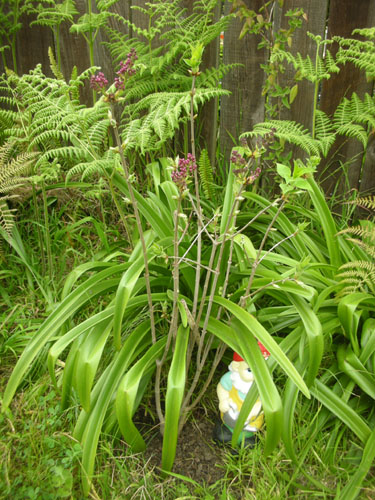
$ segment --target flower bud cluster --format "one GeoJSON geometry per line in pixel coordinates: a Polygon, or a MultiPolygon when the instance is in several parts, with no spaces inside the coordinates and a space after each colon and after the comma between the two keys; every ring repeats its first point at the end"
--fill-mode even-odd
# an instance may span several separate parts
{"type": "Polygon", "coordinates": [[[230,160],[232,163],[239,167],[243,167],[246,163],[246,161],[244,157],[236,150],[233,150],[232,153],[230,160]]]}
{"type": "Polygon", "coordinates": [[[250,176],[249,176],[247,180],[248,184],[253,184],[258,177],[260,176],[261,172],[261,168],[259,167],[258,166],[250,176]]]}
{"type": "Polygon", "coordinates": [[[97,92],[101,92],[104,88],[105,89],[108,84],[108,80],[106,79],[104,73],[100,72],[96,75],[92,75],[90,79],[90,87],[97,92]]]}
{"type": "Polygon", "coordinates": [[[193,174],[194,170],[196,170],[197,166],[195,157],[189,152],[186,159],[182,158],[179,159],[177,168],[171,173],[172,180],[181,188],[186,188],[186,183],[188,176],[193,174]]]}
{"type": "Polygon", "coordinates": [[[266,147],[274,142],[276,129],[275,127],[272,127],[270,131],[263,136],[261,140],[261,145],[264,147],[266,147]]]}
{"type": "Polygon", "coordinates": [[[121,90],[125,89],[125,80],[127,76],[132,76],[136,73],[136,69],[134,68],[134,64],[138,57],[135,49],[131,48],[130,52],[127,54],[127,58],[125,62],[123,61],[120,62],[120,69],[116,72],[117,76],[114,81],[116,89],[121,90]]]}

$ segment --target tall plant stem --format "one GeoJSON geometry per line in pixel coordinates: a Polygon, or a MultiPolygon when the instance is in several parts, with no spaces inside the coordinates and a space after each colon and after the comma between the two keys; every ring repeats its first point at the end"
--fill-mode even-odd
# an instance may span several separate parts
{"type": "Polygon", "coordinates": [[[40,215],[36,194],[35,187],[33,184],[32,189],[32,194],[34,213],[35,220],[36,222],[37,232],[39,243],[40,252],[42,269],[42,275],[44,276],[46,272],[46,264],[44,247],[44,243],[41,231],[40,224],[40,215]]]}
{"type": "Polygon", "coordinates": [[[153,344],[156,344],[156,335],[155,322],[152,298],[148,260],[147,250],[138,206],[130,179],[129,170],[122,146],[121,140],[115,119],[113,118],[114,114],[113,106],[111,106],[112,116],[112,121],[116,143],[120,156],[125,178],[133,208],[140,239],[144,261],[145,269],[145,278],[146,290],[150,315],[151,335],[153,344]]]}
{"type": "Polygon", "coordinates": [[[61,55],[60,36],[60,25],[58,25],[52,30],[54,31],[56,47],[56,51],[58,68],[59,72],[61,72],[61,55]]]}
{"type": "MultiPolygon", "coordinates": [[[[208,342],[204,350],[204,342],[207,331],[208,321],[210,317],[220,271],[221,264],[224,252],[225,245],[227,241],[228,232],[236,212],[240,198],[240,195],[244,186],[242,186],[239,193],[235,199],[228,218],[225,229],[222,236],[222,241],[217,243],[220,247],[219,253],[215,269],[212,272],[214,276],[212,282],[210,293],[208,300],[207,309],[205,312],[205,319],[201,333],[199,337],[196,364],[196,372],[191,385],[183,401],[182,405],[181,412],[185,412],[198,383],[203,367],[208,355],[212,340],[208,342]]],[[[198,315],[200,320],[200,316],[202,313],[204,304],[206,300],[202,296],[200,310],[198,315]]],[[[211,257],[216,253],[216,246],[215,244],[212,250],[211,257]]],[[[195,325],[195,329],[199,329],[199,324],[196,320],[195,325]]],[[[206,283],[208,282],[206,276],[206,283]]],[[[208,276],[209,279],[212,276],[208,276]]]]}
{"type": "MultiPolygon", "coordinates": [[[[179,433],[184,425],[186,421],[188,413],[199,403],[201,399],[204,395],[211,382],[214,375],[217,367],[222,358],[227,346],[222,343],[217,348],[214,359],[211,366],[210,371],[208,375],[205,379],[204,383],[198,394],[194,400],[190,405],[187,404],[182,406],[181,411],[181,419],[179,425],[179,433]]],[[[197,383],[194,384],[194,390],[195,390],[197,383]]],[[[197,378],[196,382],[198,382],[200,374],[197,378]]]]}
{"type": "Polygon", "coordinates": [[[164,422],[164,416],[161,406],[160,381],[162,368],[167,356],[172,339],[174,339],[175,342],[178,324],[178,307],[179,285],[179,249],[178,226],[179,215],[181,208],[181,199],[179,196],[177,209],[174,213],[174,248],[173,277],[173,298],[172,315],[168,335],[167,341],[162,358],[156,361],[155,390],[155,397],[156,409],[161,426],[164,422]]]}
{"type": "Polygon", "coordinates": [[[48,208],[46,192],[45,185],[42,181],[42,188],[43,208],[44,218],[45,234],[45,238],[47,254],[48,268],[48,272],[51,282],[53,278],[53,266],[51,246],[50,232],[49,227],[48,208]]]}
{"type": "Polygon", "coordinates": [[[121,220],[123,224],[125,231],[127,240],[129,243],[130,248],[133,249],[133,245],[131,239],[129,227],[124,213],[120,204],[113,185],[112,180],[109,176],[108,181],[109,186],[112,196],[112,198],[115,204],[121,220]]]}
{"type": "MultiPolygon", "coordinates": [[[[17,32],[12,33],[11,42],[11,49],[12,55],[13,69],[16,74],[17,74],[17,67],[16,46],[16,42],[17,32]]],[[[20,13],[19,12],[19,2],[18,0],[14,2],[13,11],[13,24],[14,28],[17,25],[20,13]]],[[[4,68],[6,68],[5,59],[4,57],[4,68]]],[[[4,52],[1,53],[4,55],[4,52]]]]}
{"type": "MultiPolygon", "coordinates": [[[[312,137],[314,140],[315,136],[315,132],[316,124],[315,126],[316,118],[316,114],[318,102],[318,95],[320,80],[317,78],[314,85],[314,94],[313,105],[312,126],[312,137]]],[[[315,67],[316,75],[318,74],[318,70],[319,54],[320,44],[317,44],[315,63],[315,67]]]]}
{"type": "MultiPolygon", "coordinates": [[[[201,271],[200,266],[201,261],[202,243],[201,231],[202,219],[202,214],[200,202],[198,177],[197,170],[194,170],[194,176],[195,192],[197,207],[197,221],[198,227],[197,250],[197,263],[195,280],[194,295],[192,314],[194,318],[196,317],[199,295],[200,275],[201,271]]],[[[196,158],[195,141],[194,112],[194,101],[195,89],[196,75],[192,75],[191,97],[190,104],[190,122],[191,144],[192,155],[196,158]]]]}

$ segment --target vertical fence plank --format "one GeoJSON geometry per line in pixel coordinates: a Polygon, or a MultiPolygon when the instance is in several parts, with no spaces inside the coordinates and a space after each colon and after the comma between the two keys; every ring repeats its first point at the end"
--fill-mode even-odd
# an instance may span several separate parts
{"type": "MultiPolygon", "coordinates": [[[[65,78],[69,80],[74,66],[77,66],[79,74],[90,66],[88,46],[83,36],[69,31],[71,26],[71,23],[64,22],[61,26],[60,40],[61,46],[62,72],[65,78]]],[[[76,0],[75,3],[79,14],[75,17],[75,21],[86,12],[86,0],[76,0]]]]}
{"type": "MultiPolygon", "coordinates": [[[[218,122],[218,105],[219,107],[218,97],[208,102],[204,107],[201,114],[202,120],[202,132],[203,146],[207,148],[212,167],[215,168],[217,144],[218,122]]],[[[203,59],[202,69],[210,68],[219,66],[220,38],[218,37],[205,48],[203,59]]],[[[214,10],[212,22],[214,23],[219,21],[221,15],[222,7],[221,1],[218,1],[214,10]]]]}
{"type": "MultiPolygon", "coordinates": [[[[262,95],[262,87],[264,79],[264,74],[260,66],[266,59],[266,53],[264,49],[258,51],[257,47],[261,36],[247,35],[239,41],[242,24],[238,18],[232,21],[229,29],[224,36],[223,60],[224,64],[241,63],[242,67],[236,67],[223,78],[223,88],[228,89],[232,92],[231,96],[223,97],[220,104],[220,146],[221,152],[228,161],[231,149],[237,142],[240,134],[251,129],[256,122],[264,121],[264,99],[262,95]]],[[[258,11],[263,5],[263,0],[245,0],[246,7],[258,11]]],[[[227,0],[224,7],[225,13],[229,13],[231,5],[227,0]]]]}
{"type": "MultiPolygon", "coordinates": [[[[346,139],[341,137],[336,140],[328,160],[322,163],[320,170],[320,179],[324,190],[328,196],[344,193],[348,189],[358,189],[360,185],[360,179],[362,166],[363,148],[359,142],[353,139],[346,139]],[[347,178],[343,177],[341,166],[345,162],[347,166],[347,178]]],[[[328,38],[335,36],[352,37],[351,33],[356,28],[369,27],[375,25],[375,7],[374,2],[367,0],[359,0],[355,2],[351,0],[330,0],[330,5],[328,27],[328,38]]],[[[347,64],[339,69],[341,73],[332,75],[329,80],[324,81],[322,88],[321,109],[331,116],[344,96],[349,97],[355,92],[362,97],[366,91],[372,93],[372,84],[366,81],[365,74],[351,64],[347,64]]],[[[332,45],[333,55],[337,50],[337,45],[332,45]]]]}
{"type": "MultiPolygon", "coordinates": [[[[275,30],[288,28],[288,18],[284,15],[291,9],[302,8],[307,16],[307,21],[304,19],[301,28],[297,29],[292,36],[292,43],[290,51],[294,55],[299,52],[303,57],[309,56],[314,62],[316,53],[316,45],[312,39],[307,36],[307,32],[324,37],[327,7],[328,0],[320,0],[318,9],[316,4],[316,0],[285,0],[282,10],[276,5],[275,22],[275,30]]],[[[282,119],[293,120],[301,124],[307,129],[312,130],[312,121],[314,101],[314,85],[307,80],[303,80],[298,83],[298,93],[290,108],[291,109],[283,108],[280,116],[282,119]]],[[[282,87],[291,87],[296,83],[294,78],[295,71],[292,65],[287,65],[285,73],[281,75],[280,82],[282,87]]]]}
{"type": "Polygon", "coordinates": [[[50,76],[52,75],[48,56],[48,47],[54,47],[54,41],[52,31],[47,27],[36,25],[30,26],[30,23],[35,20],[35,16],[28,15],[24,14],[21,19],[22,24],[22,28],[17,36],[17,44],[16,53],[18,68],[18,74],[21,75],[28,72],[32,69],[34,69],[37,64],[41,64],[44,73],[50,76]]]}
{"type": "MultiPolygon", "coordinates": [[[[115,62],[111,58],[110,52],[103,44],[103,42],[108,42],[109,38],[106,32],[102,28],[97,37],[95,43],[94,61],[95,65],[99,66],[110,82],[114,81],[116,68],[115,62]]],[[[130,20],[131,12],[131,0],[123,0],[111,6],[109,10],[111,13],[120,15],[125,19],[130,20]]],[[[108,27],[124,34],[130,35],[128,26],[119,20],[109,16],[108,23],[108,27]]]]}

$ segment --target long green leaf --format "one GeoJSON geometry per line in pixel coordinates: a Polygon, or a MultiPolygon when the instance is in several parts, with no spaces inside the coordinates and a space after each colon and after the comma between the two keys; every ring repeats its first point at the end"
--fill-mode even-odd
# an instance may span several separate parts
{"type": "Polygon", "coordinates": [[[118,423],[122,434],[125,440],[132,448],[136,452],[145,450],[145,443],[140,433],[134,424],[132,418],[136,407],[135,403],[140,384],[142,379],[149,370],[156,367],[155,363],[165,347],[166,341],[166,336],[151,346],[148,350],[132,367],[125,375],[121,381],[117,392],[116,401],[116,411],[118,423]]]}
{"type": "Polygon", "coordinates": [[[80,345],[76,356],[73,377],[73,382],[83,408],[88,412],[90,409],[90,396],[96,372],[106,343],[112,327],[112,322],[109,322],[105,327],[101,324],[94,327],[92,331],[88,331],[86,337],[80,345]]]}
{"type": "MultiPolygon", "coordinates": [[[[134,193],[139,209],[143,216],[146,220],[156,232],[159,238],[164,238],[168,237],[173,236],[173,226],[171,222],[163,220],[161,216],[151,208],[149,203],[147,199],[143,198],[137,191],[133,189],[134,193]]],[[[128,197],[129,197],[129,193],[127,188],[125,179],[120,174],[115,172],[113,176],[114,183],[118,189],[128,197]]]]}
{"type": "Polygon", "coordinates": [[[229,217],[233,206],[234,200],[234,189],[235,177],[233,171],[233,167],[231,164],[227,177],[227,181],[225,191],[224,201],[221,219],[220,228],[220,234],[223,235],[228,223],[229,217]]]}
{"type": "Polygon", "coordinates": [[[240,352],[249,366],[254,376],[255,382],[259,391],[266,422],[266,439],[264,451],[265,455],[270,454],[277,445],[281,435],[282,417],[282,407],[280,395],[273,381],[272,377],[255,338],[244,326],[237,318],[233,318],[232,322],[240,348],[240,352]]]}
{"type": "Polygon", "coordinates": [[[122,277],[116,292],[114,308],[114,317],[113,330],[114,346],[118,351],[121,347],[121,331],[123,318],[126,308],[128,302],[139,277],[145,266],[145,263],[143,257],[132,263],[130,267],[126,271],[122,277]]]}
{"type": "Polygon", "coordinates": [[[3,404],[4,409],[8,408],[15,392],[24,375],[33,361],[43,348],[58,331],[64,322],[86,303],[90,301],[100,294],[114,287],[118,284],[119,279],[107,279],[111,276],[124,270],[124,264],[120,264],[104,270],[96,275],[91,277],[74,290],[69,296],[64,299],[48,318],[44,322],[38,332],[31,340],[24,350],[11,375],[4,393],[3,404]]]}
{"type": "Polygon", "coordinates": [[[355,433],[362,442],[366,442],[371,432],[368,426],[365,422],[342,398],[338,396],[330,389],[327,386],[316,379],[314,383],[310,388],[310,393],[338,418],[345,423],[345,425],[355,433]]]}
{"type": "Polygon", "coordinates": [[[375,399],[375,379],[374,375],[370,373],[353,352],[350,346],[345,347],[340,345],[337,352],[338,365],[340,370],[347,374],[361,389],[373,399],[375,399]]]}
{"type": "MultiPolygon", "coordinates": [[[[149,332],[150,326],[149,321],[140,324],[135,328],[127,338],[118,354],[115,358],[102,386],[99,394],[88,415],[85,428],[81,439],[83,451],[82,460],[82,480],[84,495],[87,496],[91,486],[91,480],[93,472],[96,453],[99,438],[105,416],[113,394],[117,391],[119,382],[124,373],[132,361],[135,350],[144,337],[149,332]]],[[[74,434],[76,437],[76,429],[74,434]]]]}
{"type": "Polygon", "coordinates": [[[56,386],[55,369],[56,361],[58,357],[65,348],[77,338],[82,335],[88,330],[98,325],[103,328],[113,316],[113,306],[111,306],[89,318],[70,330],[55,342],[49,351],[47,360],[48,368],[52,381],[56,386]]]}
{"type": "Polygon", "coordinates": [[[322,326],[318,318],[312,309],[304,300],[297,296],[289,295],[290,299],[296,308],[302,320],[308,340],[309,350],[309,362],[305,380],[309,387],[313,382],[318,373],[322,358],[324,349],[324,341],[323,337],[322,326]]]}
{"type": "Polygon", "coordinates": [[[375,457],[375,428],[374,428],[368,438],[364,449],[361,461],[355,472],[350,479],[341,492],[336,498],[338,500],[353,500],[357,498],[359,494],[362,483],[369,471],[373,464],[375,457]]]}
{"type": "Polygon", "coordinates": [[[358,306],[365,301],[369,301],[375,304],[375,297],[370,294],[359,292],[344,296],[340,301],[338,307],[338,316],[346,334],[351,343],[352,348],[355,354],[359,356],[360,352],[358,334],[358,328],[360,317],[363,311],[361,310],[357,311],[358,306]]]}
{"type": "Polygon", "coordinates": [[[189,328],[180,326],[177,332],[177,336],[172,360],[168,375],[167,391],[165,402],[166,406],[165,413],[165,422],[163,443],[162,452],[162,469],[168,472],[172,470],[176,452],[176,448],[178,436],[178,429],[180,417],[180,410],[185,389],[186,375],[186,357],[189,335],[189,328]]]}
{"type": "Polygon", "coordinates": [[[257,321],[255,317],[236,304],[227,299],[217,296],[214,297],[214,302],[224,307],[238,319],[246,329],[266,347],[276,361],[284,371],[288,377],[290,377],[306,397],[310,398],[309,390],[305,382],[294,366],[276,342],[263,326],[257,321]]]}
{"type": "Polygon", "coordinates": [[[320,222],[324,235],[330,258],[330,263],[337,268],[341,266],[341,258],[339,249],[337,233],[338,231],[330,209],[329,209],[323,193],[312,176],[307,180],[311,189],[308,192],[314,205],[314,207],[319,217],[320,222]]]}

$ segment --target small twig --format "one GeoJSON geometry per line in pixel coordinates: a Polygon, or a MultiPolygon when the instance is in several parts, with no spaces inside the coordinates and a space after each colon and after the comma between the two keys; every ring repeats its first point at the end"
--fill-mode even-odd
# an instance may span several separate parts
{"type": "MultiPolygon", "coordinates": [[[[216,213],[206,224],[206,225],[202,227],[187,249],[183,255],[180,259],[180,263],[182,259],[183,260],[193,246],[197,240],[199,236],[206,228],[217,216],[216,213]]],[[[211,239],[214,244],[214,241],[210,235],[210,237],[211,239]]]]}
{"type": "Polygon", "coordinates": [[[255,275],[256,270],[259,264],[259,259],[264,246],[266,242],[270,232],[274,224],[286,203],[286,199],[283,199],[281,204],[275,214],[272,220],[268,226],[261,243],[255,260],[253,264],[251,273],[247,287],[244,296],[241,296],[240,303],[241,307],[244,307],[245,303],[244,297],[249,295],[250,291],[255,275]]]}
{"type": "Polygon", "coordinates": [[[262,215],[268,210],[272,207],[277,205],[280,200],[280,197],[273,202],[271,204],[264,208],[259,212],[247,223],[239,230],[235,233],[234,233],[233,237],[238,236],[236,235],[240,234],[256,220],[257,220],[258,217],[262,215]]]}
{"type": "Polygon", "coordinates": [[[282,244],[286,241],[292,238],[298,234],[299,232],[298,228],[297,230],[290,235],[286,237],[272,246],[269,250],[265,252],[263,256],[259,259],[258,264],[258,265],[276,248],[282,244]]]}
{"type": "Polygon", "coordinates": [[[245,301],[246,300],[252,297],[265,289],[272,287],[275,285],[279,284],[277,283],[293,282],[298,283],[296,279],[297,278],[284,278],[282,279],[276,280],[269,283],[263,286],[243,297],[245,301]]]}
{"type": "Polygon", "coordinates": [[[178,239],[178,220],[181,207],[181,200],[179,197],[177,210],[174,213],[174,253],[173,280],[173,300],[172,315],[166,345],[161,359],[156,361],[155,392],[155,400],[156,408],[162,430],[163,424],[165,419],[161,407],[160,379],[162,367],[166,359],[172,339],[176,338],[177,327],[178,323],[178,306],[179,284],[179,269],[178,248],[179,244],[178,239]]]}

